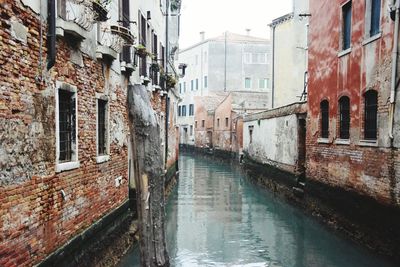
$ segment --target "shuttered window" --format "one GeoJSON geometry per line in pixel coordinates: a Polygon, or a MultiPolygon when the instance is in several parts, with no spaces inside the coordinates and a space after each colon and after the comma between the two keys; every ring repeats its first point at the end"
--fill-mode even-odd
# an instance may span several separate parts
{"type": "Polygon", "coordinates": [[[345,96],[340,98],[339,103],[339,112],[340,130],[339,135],[341,139],[349,139],[350,121],[350,99],[345,96]]]}
{"type": "Polygon", "coordinates": [[[365,99],[365,105],[364,126],[364,138],[367,140],[375,140],[377,137],[377,119],[378,95],[376,91],[372,90],[366,92],[364,97],[365,99]]]}
{"type": "Polygon", "coordinates": [[[380,29],[380,22],[381,4],[381,0],[371,0],[371,13],[370,36],[373,36],[379,33],[380,29]]]}
{"type": "Polygon", "coordinates": [[[350,48],[351,42],[351,29],[352,3],[350,0],[349,2],[345,4],[342,8],[343,20],[343,33],[342,40],[343,38],[342,49],[345,50],[349,48],[350,48]]]}
{"type": "Polygon", "coordinates": [[[319,135],[323,138],[328,138],[329,136],[329,102],[326,100],[325,100],[321,102],[320,106],[321,118],[320,122],[321,124],[321,135],[319,135]]]}

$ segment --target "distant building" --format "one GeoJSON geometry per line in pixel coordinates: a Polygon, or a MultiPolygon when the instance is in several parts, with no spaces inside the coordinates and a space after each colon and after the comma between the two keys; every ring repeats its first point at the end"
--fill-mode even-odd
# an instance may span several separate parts
{"type": "Polygon", "coordinates": [[[298,0],[293,2],[293,12],[273,20],[271,24],[272,63],[272,109],[248,116],[244,120],[244,153],[247,158],[261,164],[266,164],[293,175],[292,186],[297,186],[297,177],[303,177],[305,172],[305,135],[307,104],[305,103],[307,95],[307,67],[308,45],[308,25],[309,15],[308,4],[309,0],[298,0]]]}
{"type": "Polygon", "coordinates": [[[271,108],[275,108],[306,100],[307,67],[308,45],[308,25],[309,17],[308,4],[309,0],[297,0],[293,2],[293,12],[273,20],[270,25],[271,29],[272,63],[272,92],[273,98],[271,108]]]}
{"type": "Polygon", "coordinates": [[[196,108],[194,101],[194,96],[206,96],[213,92],[229,92],[234,91],[257,92],[263,92],[264,100],[268,107],[270,105],[271,71],[271,46],[268,40],[247,35],[240,35],[227,32],[216,38],[205,39],[202,32],[200,42],[186,49],[179,51],[179,58],[178,63],[187,65],[185,76],[179,80],[179,91],[182,101],[178,107],[180,115],[177,122],[180,126],[181,144],[195,145],[195,140],[193,133],[189,130],[194,127],[194,112],[196,108]]]}

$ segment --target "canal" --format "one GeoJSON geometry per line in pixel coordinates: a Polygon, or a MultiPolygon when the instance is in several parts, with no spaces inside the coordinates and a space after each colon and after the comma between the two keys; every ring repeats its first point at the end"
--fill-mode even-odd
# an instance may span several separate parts
{"type": "MultiPolygon", "coordinates": [[[[296,208],[291,206],[267,191],[260,189],[248,181],[240,170],[236,167],[207,158],[184,154],[180,158],[180,179],[175,190],[170,197],[167,207],[167,243],[172,266],[242,266],[255,267],[259,266],[278,267],[379,267],[395,266],[372,254],[368,251],[343,238],[339,237],[296,208]]],[[[121,262],[121,267],[138,266],[138,253],[137,249],[130,252],[121,262]]]]}

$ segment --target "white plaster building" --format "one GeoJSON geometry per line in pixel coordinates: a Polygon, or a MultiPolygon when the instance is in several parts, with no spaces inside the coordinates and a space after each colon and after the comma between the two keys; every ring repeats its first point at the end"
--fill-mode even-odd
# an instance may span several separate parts
{"type": "Polygon", "coordinates": [[[269,95],[271,91],[271,49],[269,40],[246,35],[242,35],[226,32],[220,36],[213,38],[205,39],[204,33],[201,33],[201,41],[193,46],[179,51],[179,60],[176,62],[181,65],[185,63],[186,69],[184,77],[179,80],[179,91],[182,101],[178,110],[178,124],[180,127],[180,140],[181,144],[194,145],[194,110],[195,112],[194,99],[195,96],[206,96],[213,92],[250,91],[265,92],[265,102],[269,103],[270,99],[269,95]]]}

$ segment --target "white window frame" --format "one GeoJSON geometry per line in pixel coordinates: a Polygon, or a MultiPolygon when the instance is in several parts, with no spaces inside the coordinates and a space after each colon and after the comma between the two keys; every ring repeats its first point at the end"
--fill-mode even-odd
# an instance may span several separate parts
{"type": "Polygon", "coordinates": [[[78,124],[79,120],[78,113],[79,115],[78,108],[78,98],[77,87],[67,83],[56,81],[55,94],[55,109],[56,131],[56,162],[55,169],[56,173],[58,173],[79,168],[80,166],[78,151],[78,124]],[[76,117],[75,126],[75,144],[72,144],[72,157],[70,162],[65,162],[59,163],[60,149],[60,136],[59,113],[59,91],[61,90],[68,91],[74,94],[73,97],[75,97],[75,119],[76,117]]]}
{"type": "Polygon", "coordinates": [[[252,64],[252,53],[246,52],[244,54],[244,60],[243,58],[244,64],[252,64]]]}
{"type": "Polygon", "coordinates": [[[244,88],[247,89],[252,89],[252,81],[251,77],[245,77],[244,82],[244,88]],[[250,82],[249,87],[246,87],[246,81],[249,80],[250,82]]]}
{"type": "Polygon", "coordinates": [[[107,95],[96,93],[96,163],[100,164],[106,162],[110,160],[110,128],[110,124],[109,120],[110,116],[110,110],[109,99],[107,95]],[[98,133],[98,102],[99,98],[101,100],[107,101],[106,110],[106,119],[105,117],[106,123],[106,140],[105,138],[106,144],[106,154],[104,155],[99,155],[98,146],[98,142],[99,138],[98,133]]]}

